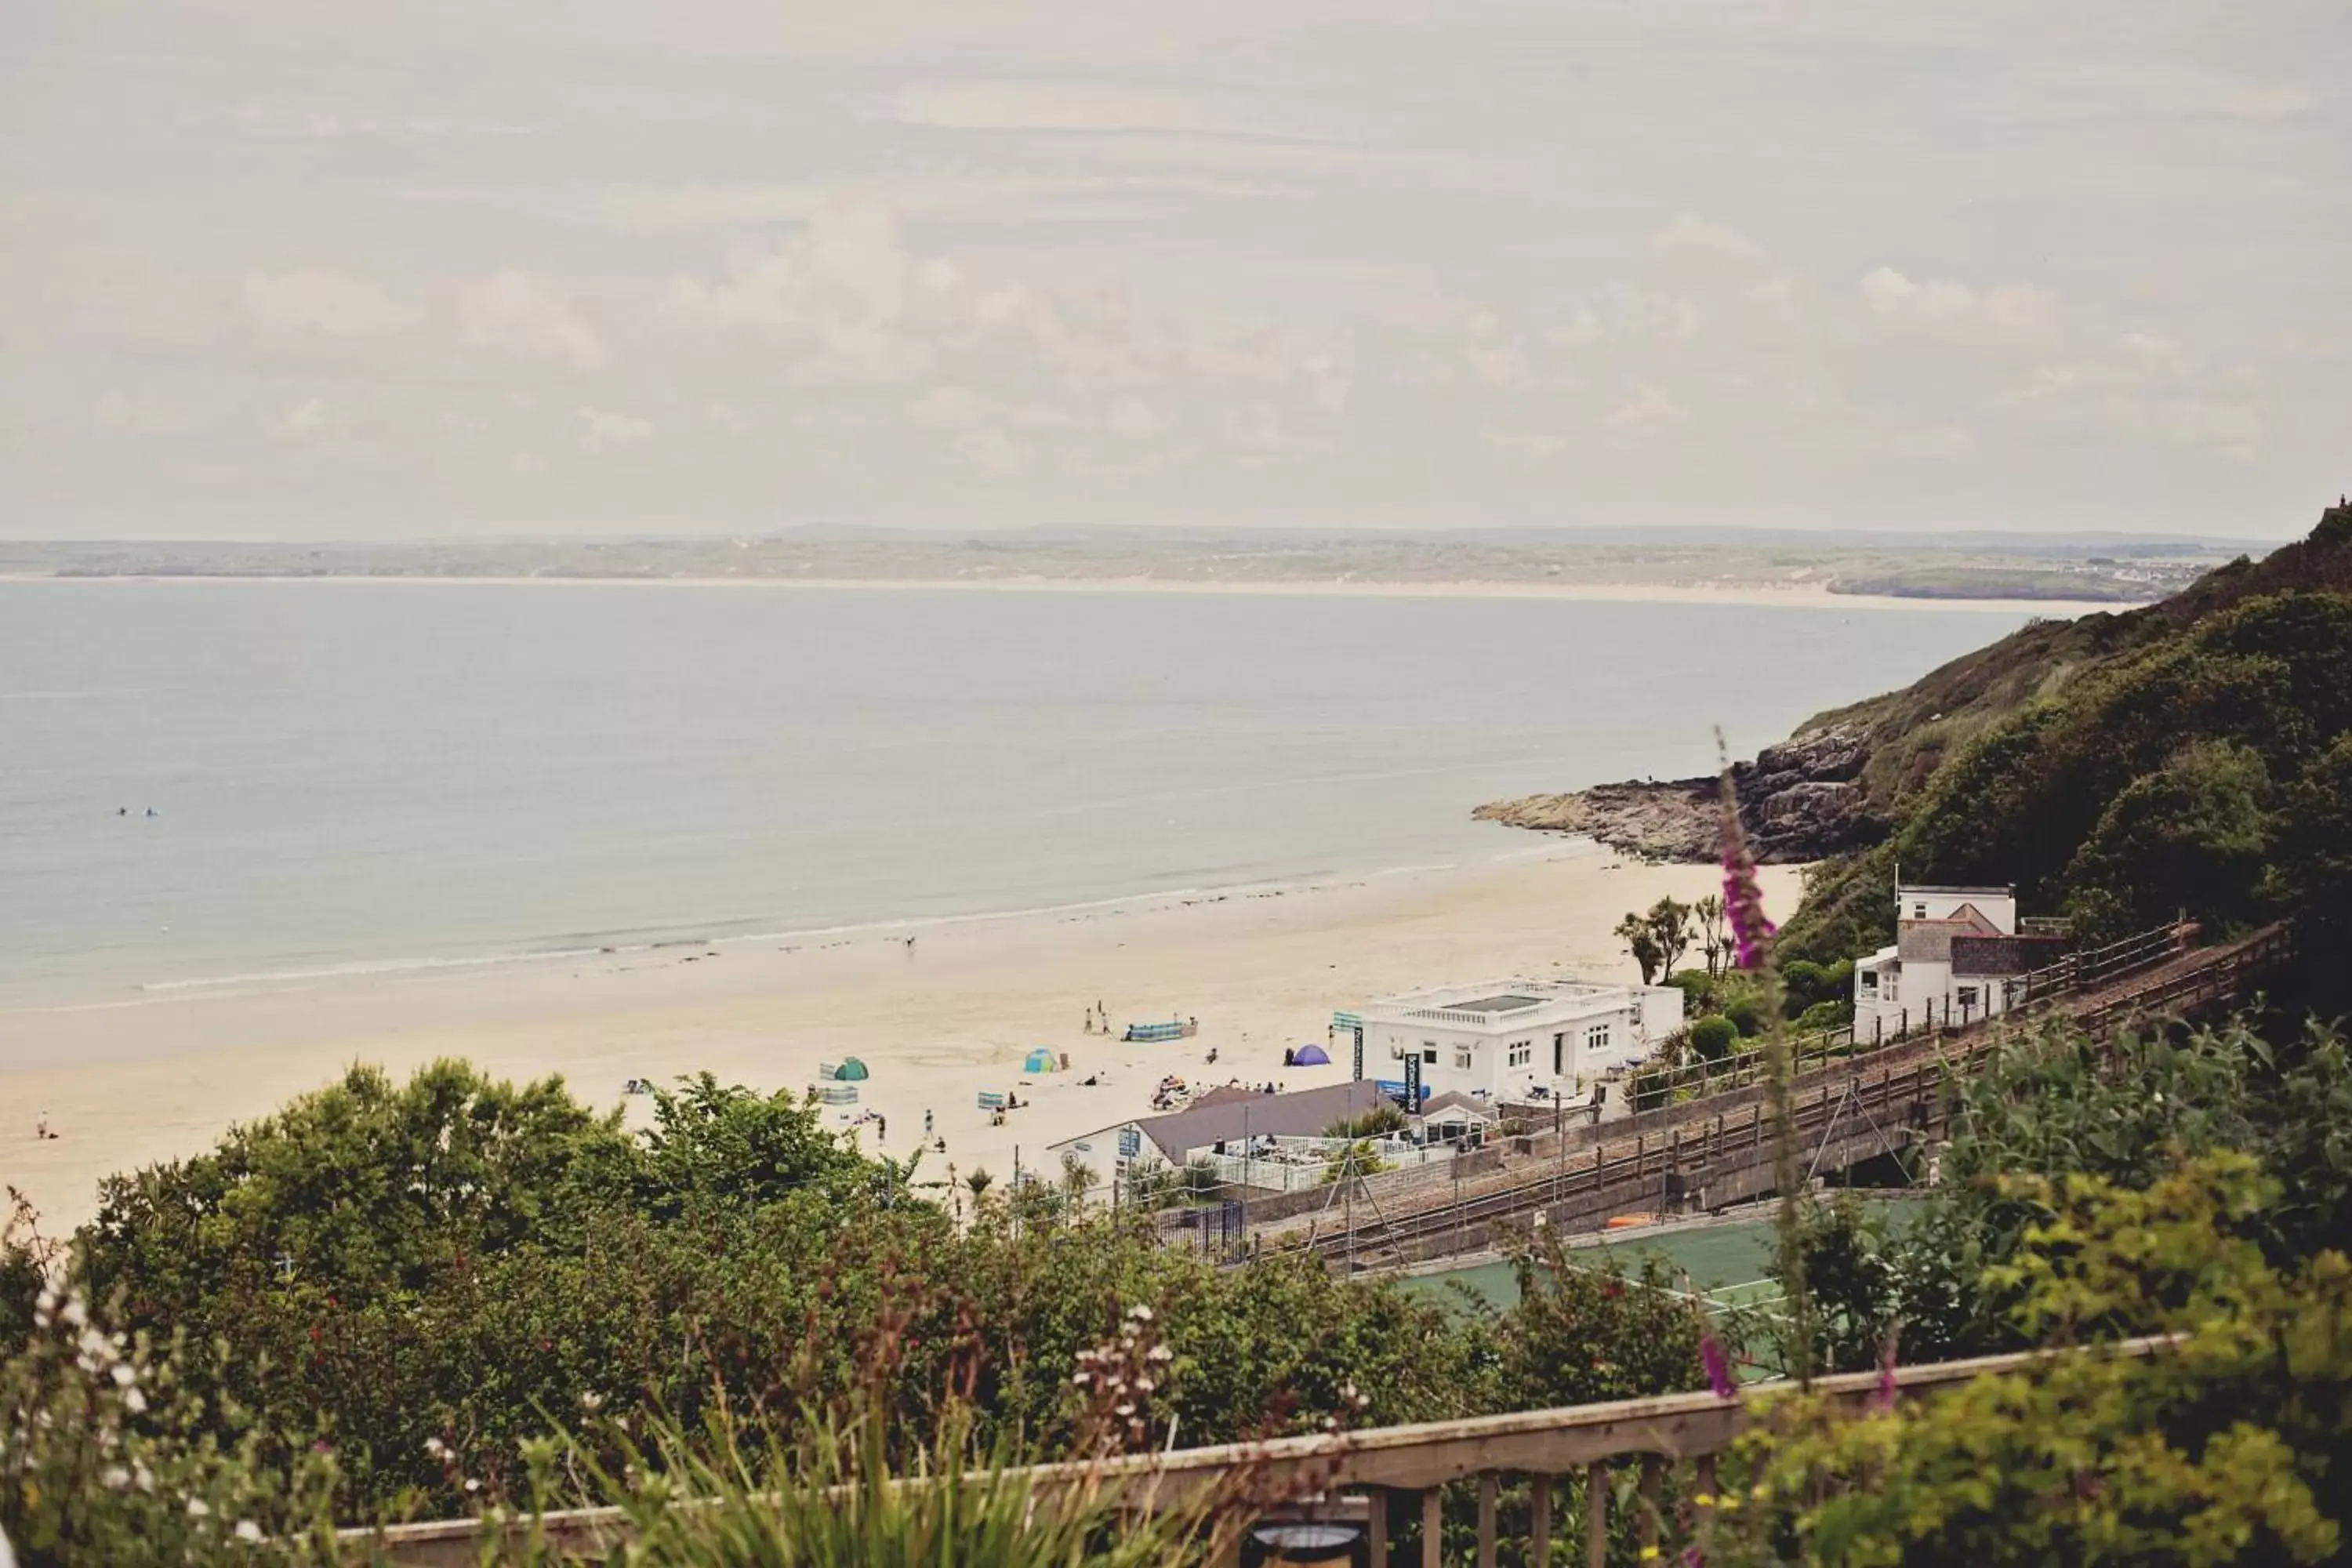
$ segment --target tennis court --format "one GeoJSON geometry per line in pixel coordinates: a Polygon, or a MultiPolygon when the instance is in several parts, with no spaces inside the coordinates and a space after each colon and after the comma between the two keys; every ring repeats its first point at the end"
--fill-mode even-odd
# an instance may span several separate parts
{"type": "MultiPolygon", "coordinates": [[[[1645,1256],[1659,1256],[1676,1282],[1686,1277],[1690,1289],[1725,1306],[1754,1306],[1778,1300],[1779,1287],[1765,1276],[1775,1239],[1772,1221],[1763,1217],[1741,1222],[1651,1232],[1623,1231],[1605,1241],[1574,1246],[1570,1253],[1570,1261],[1597,1267],[1612,1258],[1635,1269],[1645,1256]]],[[[1505,1310],[1516,1304],[1519,1294],[1515,1273],[1508,1263],[1492,1262],[1463,1268],[1410,1278],[1399,1282],[1406,1290],[1438,1300],[1454,1300],[1452,1287],[1457,1283],[1505,1310]]],[[[1900,1211],[1902,1198],[1864,1198],[1864,1205],[1877,1212],[1900,1211]]]]}

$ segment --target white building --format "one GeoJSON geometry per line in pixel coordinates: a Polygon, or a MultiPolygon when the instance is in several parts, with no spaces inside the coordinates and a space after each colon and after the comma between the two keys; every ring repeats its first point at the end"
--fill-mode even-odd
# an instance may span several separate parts
{"type": "Polygon", "coordinates": [[[1643,1058],[1684,1023],[1684,994],[1677,988],[1551,982],[1510,981],[1447,987],[1386,999],[1360,1008],[1368,1065],[1387,1065],[1386,1079],[1403,1078],[1402,1063],[1409,1052],[1420,1057],[1420,1079],[1427,1094],[1462,1093],[1490,1101],[1527,1101],[1539,1084],[1554,1094],[1570,1093],[1610,1070],[1643,1058]]]}
{"type": "Polygon", "coordinates": [[[1864,1042],[1929,1024],[1963,1024],[2005,1011],[2023,997],[2023,976],[2055,961],[2064,948],[2063,936],[2020,930],[2013,887],[1905,886],[1897,883],[1896,942],[1856,962],[1854,973],[1855,1038],[1864,1042]]]}

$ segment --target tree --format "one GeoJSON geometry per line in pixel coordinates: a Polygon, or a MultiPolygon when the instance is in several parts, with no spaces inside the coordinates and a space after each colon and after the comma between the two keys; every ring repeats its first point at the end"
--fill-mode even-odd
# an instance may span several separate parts
{"type": "Polygon", "coordinates": [[[1699,1017],[1690,1025],[1686,1032],[1691,1049],[1704,1061],[1716,1061],[1727,1056],[1739,1037],[1738,1028],[1730,1019],[1718,1015],[1699,1017]]]}
{"type": "Polygon", "coordinates": [[[983,1168],[976,1167],[964,1179],[964,1184],[969,1190],[976,1205],[993,1184],[994,1177],[983,1168]]]}
{"type": "Polygon", "coordinates": [[[1097,1181],[1097,1173],[1074,1152],[1066,1152],[1064,1156],[1061,1181],[1063,1192],[1070,1211],[1074,1215],[1079,1212],[1086,1195],[1097,1181]]]}
{"type": "Polygon", "coordinates": [[[2272,827],[2263,805],[2270,783],[2262,758],[2250,748],[2221,742],[2198,742],[2178,751],[2159,769],[2133,780],[2110,802],[2067,868],[2068,911],[2079,937],[2090,942],[2114,939],[2168,921],[2181,909],[2200,920],[2228,925],[2244,921],[2254,913],[2272,827]]]}
{"type": "Polygon", "coordinates": [[[1726,923],[1726,909],[1721,895],[1710,894],[1698,899],[1691,908],[1708,979],[1714,979],[1734,950],[1726,923]]]}
{"type": "Polygon", "coordinates": [[[1672,973],[1684,953],[1687,952],[1696,932],[1692,922],[1694,911],[1693,906],[1664,896],[1652,906],[1644,918],[1658,952],[1657,971],[1661,975],[1672,973]]]}
{"type": "Polygon", "coordinates": [[[1627,943],[1628,951],[1639,968],[1643,985],[1652,984],[1664,968],[1664,954],[1652,926],[1642,915],[1628,912],[1619,923],[1614,933],[1627,943]]]}

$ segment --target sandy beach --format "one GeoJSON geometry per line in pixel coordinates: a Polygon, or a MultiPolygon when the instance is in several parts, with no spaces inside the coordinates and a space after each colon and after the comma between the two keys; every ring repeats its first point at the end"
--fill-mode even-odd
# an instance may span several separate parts
{"type": "Polygon", "coordinates": [[[394,574],[299,576],[112,574],[63,578],[53,574],[0,573],[0,583],[144,584],[297,583],[322,585],[362,584],[454,586],[654,587],[790,591],[835,590],[1153,595],[1227,595],[1328,598],[1429,598],[1732,605],[1777,608],[1969,611],[2066,618],[2092,613],[2119,613],[2137,606],[2126,601],[1941,597],[1837,593],[1820,581],[1654,583],[1556,580],[1208,579],[1133,576],[1014,576],[967,577],[608,576],[394,574]]]}
{"type": "MultiPolygon", "coordinates": [[[[1640,865],[1574,841],[1532,839],[1498,860],[1306,886],[1138,900],[1063,912],[424,972],[146,993],[85,1005],[0,1013],[11,1067],[0,1070],[0,1180],[26,1193],[53,1228],[86,1221],[104,1174],[202,1151],[235,1121],[253,1120],[359,1061],[402,1073],[438,1057],[464,1057],[505,1078],[561,1074],[584,1100],[644,1117],[648,1101],[621,1096],[629,1077],[666,1079],[701,1069],[763,1089],[805,1088],[821,1062],[858,1055],[872,1069],[858,1108],[887,1119],[887,1137],[861,1127],[863,1143],[903,1158],[919,1142],[928,1110],[948,1150],[925,1156],[929,1174],[983,1167],[1001,1178],[1042,1158],[1045,1145],[1142,1113],[1161,1075],[1314,1087],[1349,1075],[1345,1050],[1327,1068],[1283,1069],[1284,1046],[1322,1040],[1332,1012],[1381,995],[1454,981],[1564,972],[1589,978],[1635,977],[1611,930],[1622,914],[1667,894],[1694,899],[1717,886],[1713,867],[1640,865]],[[1084,1030],[1085,1016],[1098,1001],[1116,1024],[1197,1016],[1200,1035],[1176,1045],[1129,1046],[1084,1030]],[[994,1128],[975,1103],[982,1089],[1017,1091],[1024,1107],[994,1128]],[[1069,1055],[1071,1071],[1031,1077],[1018,1070],[1033,1047],[1069,1055]],[[41,1118],[60,1136],[36,1140],[41,1118]]],[[[1797,868],[1763,872],[1773,912],[1785,915],[1799,897],[1797,868]]]]}

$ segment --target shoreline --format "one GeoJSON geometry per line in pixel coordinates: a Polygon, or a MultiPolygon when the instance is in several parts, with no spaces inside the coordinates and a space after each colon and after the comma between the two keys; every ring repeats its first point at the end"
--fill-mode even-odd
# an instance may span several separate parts
{"type": "MultiPolygon", "coordinates": [[[[915,943],[890,929],[805,941],[672,946],[533,963],[336,976],[296,983],[142,994],[133,1005],[7,1014],[15,1066],[0,1067],[0,1181],[25,1189],[54,1229],[88,1220],[101,1177],[206,1150],[235,1122],[253,1121],[365,1061],[401,1078],[436,1058],[464,1057],[495,1078],[526,1079],[561,1072],[580,1100],[646,1121],[649,1101],[621,1097],[623,1079],[707,1072],[763,1090],[804,1089],[819,1063],[857,1054],[873,1070],[856,1110],[887,1117],[887,1137],[858,1128],[862,1147],[907,1157],[931,1111],[948,1152],[924,1154],[926,1171],[1035,1168],[1048,1145],[1146,1114],[1154,1083],[1171,1072],[1200,1087],[1235,1079],[1301,1089],[1345,1080],[1351,1068],[1343,1049],[1328,1068],[1283,1068],[1284,1045],[1323,1041],[1332,1010],[1433,984],[1567,972],[1599,980],[1633,978],[1611,927],[1626,910],[1713,890],[1715,867],[1647,865],[1579,844],[1561,852],[1295,886],[1182,895],[1063,912],[1019,913],[915,930],[915,943]],[[1116,1023],[1197,1016],[1200,1036],[1171,1046],[1132,1045],[1068,1026],[1101,1000],[1116,1023]],[[975,1103],[981,1089],[1016,1089],[1024,1103],[1003,1127],[992,1127],[975,1103]],[[1072,1071],[1024,1077],[1024,1054],[1039,1046],[1070,1058],[1072,1071]],[[41,1117],[61,1136],[34,1139],[41,1117]]],[[[1767,897],[1783,913],[1800,894],[1797,868],[1766,868],[1767,897]]],[[[825,1126],[845,1131],[853,1112],[828,1109],[825,1126]]]]}
{"type": "Polygon", "coordinates": [[[2140,607],[2138,601],[1976,598],[1839,594],[1820,584],[1758,584],[1525,582],[1487,580],[1192,580],[1147,577],[1081,578],[1029,576],[979,579],[797,577],[364,574],[112,574],[87,575],[0,572],[0,584],[355,584],[500,586],[908,591],[1241,595],[1260,596],[1502,599],[1568,602],[1716,605],[1755,607],[1961,610],[2070,617],[2093,613],[2118,613],[2140,607]]]}

